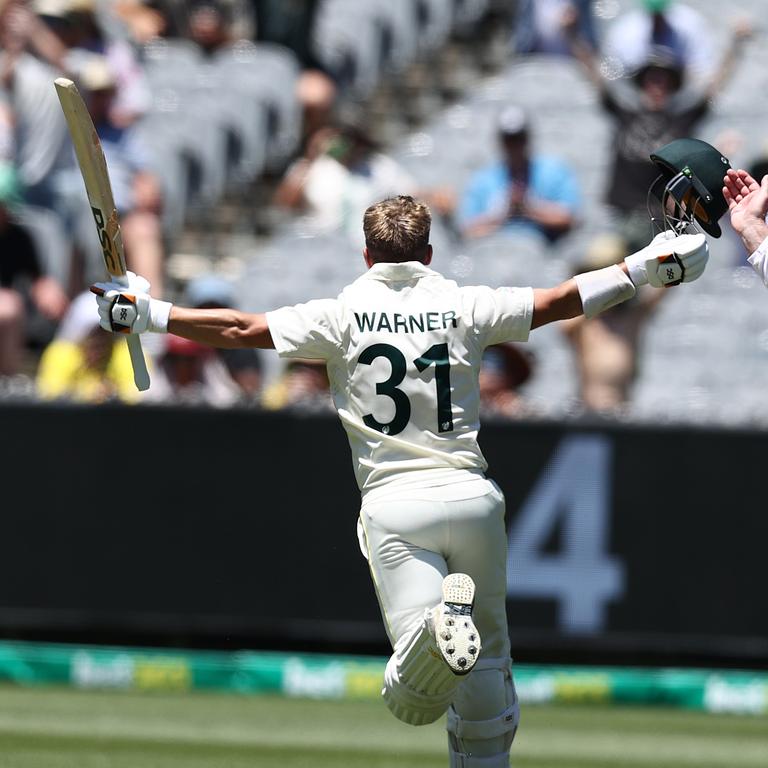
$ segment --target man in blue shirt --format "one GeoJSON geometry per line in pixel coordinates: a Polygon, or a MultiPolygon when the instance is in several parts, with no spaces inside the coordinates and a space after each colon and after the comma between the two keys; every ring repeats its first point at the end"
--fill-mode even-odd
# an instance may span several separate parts
{"type": "Polygon", "coordinates": [[[509,106],[502,111],[498,120],[498,134],[503,157],[495,164],[479,171],[472,177],[460,203],[458,214],[458,225],[464,236],[472,238],[485,236],[501,228],[539,233],[551,243],[571,230],[575,223],[579,200],[579,190],[575,176],[568,166],[558,158],[530,153],[529,123],[523,110],[517,106],[509,106]]]}

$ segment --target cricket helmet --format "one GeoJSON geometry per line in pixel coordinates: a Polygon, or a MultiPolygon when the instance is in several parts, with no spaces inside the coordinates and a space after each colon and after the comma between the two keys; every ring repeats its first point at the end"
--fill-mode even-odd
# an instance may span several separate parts
{"type": "Polygon", "coordinates": [[[717,222],[728,209],[722,190],[725,173],[731,167],[729,161],[715,147],[701,140],[690,138],[683,138],[672,141],[651,154],[650,158],[660,169],[660,177],[652,187],[653,194],[661,200],[664,224],[680,233],[694,222],[713,237],[720,237],[722,233],[717,222]]]}

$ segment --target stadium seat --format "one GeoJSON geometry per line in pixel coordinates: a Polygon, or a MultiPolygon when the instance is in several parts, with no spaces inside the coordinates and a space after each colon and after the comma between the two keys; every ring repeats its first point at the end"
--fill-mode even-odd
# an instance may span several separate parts
{"type": "Polygon", "coordinates": [[[343,95],[358,99],[366,99],[371,95],[381,77],[381,38],[376,27],[371,5],[358,3],[353,0],[327,0],[320,5],[313,31],[313,51],[317,58],[338,82],[343,95]]]}
{"type": "MultiPolygon", "coordinates": [[[[219,83],[228,82],[234,94],[247,102],[255,101],[267,107],[267,152],[266,163],[272,169],[281,169],[297,148],[300,138],[302,117],[296,90],[299,73],[299,63],[294,53],[286,47],[271,43],[251,43],[247,41],[240,41],[217,53],[215,57],[216,78],[219,83]]],[[[262,129],[261,117],[254,115],[254,131],[262,129]]],[[[252,103],[245,105],[250,114],[259,110],[252,103]]]]}
{"type": "Polygon", "coordinates": [[[421,54],[437,51],[450,37],[452,25],[452,0],[416,0],[416,12],[418,28],[418,49],[421,54]]]}
{"type": "Polygon", "coordinates": [[[14,215],[17,220],[31,236],[45,273],[53,277],[63,286],[68,286],[70,277],[71,263],[71,241],[58,215],[50,209],[24,204],[17,207],[14,215]]]}

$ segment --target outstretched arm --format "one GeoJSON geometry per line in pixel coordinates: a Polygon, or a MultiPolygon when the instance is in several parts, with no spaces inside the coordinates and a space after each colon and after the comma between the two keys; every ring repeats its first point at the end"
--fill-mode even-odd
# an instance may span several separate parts
{"type": "Polygon", "coordinates": [[[167,329],[169,333],[211,346],[222,348],[249,348],[274,349],[274,345],[265,314],[261,313],[256,314],[246,313],[232,309],[191,309],[174,305],[170,311],[167,329]]]}
{"type": "Polygon", "coordinates": [[[246,313],[231,308],[211,309],[198,309],[186,308],[153,298],[149,294],[149,283],[143,278],[128,271],[128,286],[124,287],[111,283],[97,283],[90,288],[97,297],[101,326],[108,331],[125,333],[166,332],[217,348],[252,348],[271,349],[275,348],[265,313],[246,313]]]}
{"type": "Polygon", "coordinates": [[[674,236],[669,232],[662,232],[645,248],[627,257],[621,264],[581,274],[551,289],[534,289],[533,329],[551,322],[573,318],[583,314],[589,318],[633,297],[638,286],[648,283],[657,289],[695,280],[703,273],[708,259],[708,247],[703,234],[674,236]]]}
{"type": "Polygon", "coordinates": [[[733,73],[736,64],[743,52],[747,40],[752,36],[753,30],[752,24],[749,18],[745,17],[735,20],[729,41],[722,59],[709,84],[706,89],[707,98],[713,98],[722,90],[733,73]]]}

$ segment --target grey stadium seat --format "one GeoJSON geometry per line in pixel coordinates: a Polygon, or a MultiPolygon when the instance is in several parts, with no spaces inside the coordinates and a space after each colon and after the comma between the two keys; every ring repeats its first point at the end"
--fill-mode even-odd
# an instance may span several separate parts
{"type": "Polygon", "coordinates": [[[291,156],[300,142],[301,120],[300,104],[296,96],[296,88],[300,70],[297,58],[291,50],[278,44],[239,41],[230,47],[215,54],[215,65],[219,82],[228,81],[233,92],[245,100],[255,100],[266,105],[268,117],[267,165],[279,169],[291,156]]]}

